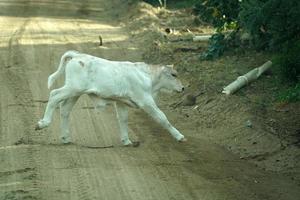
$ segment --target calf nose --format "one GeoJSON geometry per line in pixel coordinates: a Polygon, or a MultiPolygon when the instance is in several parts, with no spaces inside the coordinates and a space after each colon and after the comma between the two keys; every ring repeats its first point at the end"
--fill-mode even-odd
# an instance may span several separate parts
{"type": "Polygon", "coordinates": [[[183,86],[182,88],[182,92],[183,92],[185,88],[183,86]]]}

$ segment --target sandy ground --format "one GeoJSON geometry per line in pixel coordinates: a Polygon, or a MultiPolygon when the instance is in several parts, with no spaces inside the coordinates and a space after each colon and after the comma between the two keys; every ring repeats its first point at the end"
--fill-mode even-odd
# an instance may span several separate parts
{"type": "MultiPolygon", "coordinates": [[[[118,137],[119,132],[114,111],[110,107],[106,112],[98,113],[91,109],[92,104],[88,98],[82,97],[76,105],[71,116],[72,145],[62,145],[59,140],[59,115],[56,111],[51,127],[42,131],[34,131],[35,124],[43,114],[49,92],[46,85],[48,75],[56,70],[60,57],[65,50],[74,49],[102,57],[117,60],[141,61],[142,57],[139,49],[127,32],[126,27],[120,26],[122,15],[127,12],[125,2],[120,0],[108,1],[102,0],[74,1],[68,0],[60,1],[14,0],[8,1],[0,0],[0,92],[0,200],[14,199],[61,200],[106,199],[110,200],[125,199],[174,199],[229,200],[272,199],[293,200],[300,196],[300,189],[291,179],[278,173],[266,172],[232,154],[219,146],[191,136],[187,143],[179,144],[151,119],[138,110],[131,110],[129,123],[131,139],[142,143],[138,148],[122,147],[118,137]],[[104,46],[98,47],[98,35],[103,37],[104,46]]],[[[188,135],[196,129],[189,127],[190,130],[181,130],[188,135]]],[[[176,127],[176,115],[170,118],[176,127]]]]}

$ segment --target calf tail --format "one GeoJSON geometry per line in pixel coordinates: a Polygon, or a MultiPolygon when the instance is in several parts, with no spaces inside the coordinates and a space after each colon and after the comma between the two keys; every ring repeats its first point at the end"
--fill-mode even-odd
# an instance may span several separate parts
{"type": "Polygon", "coordinates": [[[58,68],[57,71],[52,74],[48,77],[48,89],[50,89],[57,78],[61,75],[65,73],[65,67],[68,61],[75,57],[75,56],[79,54],[79,52],[75,51],[67,51],[61,58],[61,60],[58,68]]]}

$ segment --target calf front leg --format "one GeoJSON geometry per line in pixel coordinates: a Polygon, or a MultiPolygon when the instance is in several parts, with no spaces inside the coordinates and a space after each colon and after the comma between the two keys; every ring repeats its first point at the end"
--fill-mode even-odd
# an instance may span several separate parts
{"type": "Polygon", "coordinates": [[[75,96],[67,99],[61,102],[60,107],[61,125],[61,138],[63,143],[65,144],[70,143],[70,139],[69,122],[69,118],[71,111],[73,107],[77,101],[79,97],[77,96],[75,96]]]}
{"type": "Polygon", "coordinates": [[[122,143],[127,146],[127,145],[131,145],[132,143],[129,138],[128,133],[128,109],[126,105],[122,103],[118,102],[116,102],[115,106],[118,120],[120,129],[121,139],[122,143]]]}
{"type": "Polygon", "coordinates": [[[186,141],[185,137],[174,127],[171,124],[168,120],[164,113],[159,109],[153,100],[152,102],[145,105],[141,108],[147,113],[157,122],[163,127],[169,131],[169,132],[177,141],[182,142],[186,141]]]}

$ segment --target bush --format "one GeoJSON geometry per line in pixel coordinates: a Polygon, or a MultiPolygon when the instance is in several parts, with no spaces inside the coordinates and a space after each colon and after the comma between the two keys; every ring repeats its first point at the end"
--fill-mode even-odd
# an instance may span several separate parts
{"type": "Polygon", "coordinates": [[[199,0],[199,2],[195,5],[194,9],[194,13],[199,16],[202,21],[212,24],[215,27],[220,31],[224,30],[228,26],[233,23],[236,22],[239,12],[240,9],[239,0],[199,0]]]}
{"type": "Polygon", "coordinates": [[[280,54],[275,57],[275,64],[278,66],[280,74],[285,81],[290,81],[295,83],[300,82],[300,59],[299,55],[300,49],[300,40],[295,40],[297,41],[289,41],[285,44],[280,52],[280,54]]]}
{"type": "Polygon", "coordinates": [[[299,83],[294,86],[296,87],[292,87],[288,89],[279,96],[279,100],[283,102],[293,102],[300,101],[300,83],[299,83]]]}
{"type": "Polygon", "coordinates": [[[279,54],[275,60],[280,69],[281,74],[283,75],[284,79],[295,82],[299,82],[300,68],[299,56],[300,48],[300,8],[300,4],[298,0],[291,0],[287,1],[281,0],[245,0],[241,5],[241,10],[239,16],[239,24],[253,36],[253,43],[258,50],[267,50],[279,54]]]}
{"type": "Polygon", "coordinates": [[[224,34],[220,33],[218,33],[213,35],[212,35],[211,39],[210,37],[209,45],[208,49],[202,54],[201,55],[201,59],[208,60],[213,60],[223,55],[224,52],[226,47],[225,38],[224,34]]]}
{"type": "Polygon", "coordinates": [[[239,21],[240,25],[252,35],[254,39],[254,44],[258,45],[258,49],[280,50],[285,46],[288,41],[292,41],[299,37],[300,25],[300,4],[298,0],[291,0],[287,1],[281,0],[244,0],[241,6],[241,10],[239,16],[239,21]]]}

